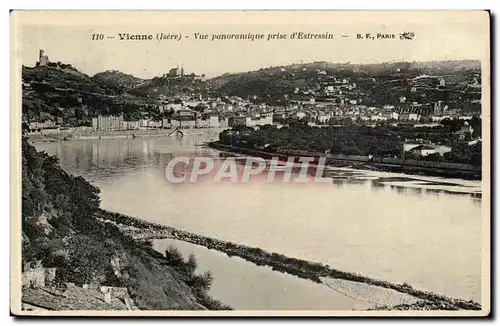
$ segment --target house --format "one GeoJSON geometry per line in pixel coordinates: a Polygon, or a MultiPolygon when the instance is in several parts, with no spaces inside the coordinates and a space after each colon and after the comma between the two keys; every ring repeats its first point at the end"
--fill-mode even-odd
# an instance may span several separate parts
{"type": "Polygon", "coordinates": [[[473,128],[471,127],[467,121],[465,121],[464,124],[460,130],[455,133],[457,135],[458,135],[460,139],[464,139],[469,138],[471,137],[473,132],[473,128]]]}
{"type": "Polygon", "coordinates": [[[124,125],[124,129],[129,130],[136,130],[140,129],[141,124],[141,120],[136,120],[138,121],[124,121],[123,123],[124,125]]]}
{"type": "Polygon", "coordinates": [[[118,130],[122,130],[123,128],[123,115],[115,116],[106,116],[100,115],[97,117],[92,118],[92,126],[94,130],[111,131],[118,130]]]}
{"type": "Polygon", "coordinates": [[[380,115],[373,115],[369,118],[373,121],[383,121],[387,120],[387,117],[379,114],[380,115]]]}
{"type": "Polygon", "coordinates": [[[409,152],[417,155],[422,157],[437,153],[442,156],[447,152],[451,152],[452,148],[451,147],[442,145],[426,144],[407,143],[403,145],[404,152],[409,152]]]}
{"type": "Polygon", "coordinates": [[[399,116],[400,115],[396,112],[390,112],[388,113],[387,113],[386,117],[388,118],[386,119],[393,120],[398,120],[399,116]]]}
{"type": "Polygon", "coordinates": [[[305,112],[303,111],[299,111],[296,113],[296,117],[299,119],[302,119],[306,117],[307,116],[309,115],[305,112]]]}
{"type": "Polygon", "coordinates": [[[29,127],[30,131],[35,131],[44,129],[48,129],[55,128],[56,126],[55,122],[54,122],[51,120],[47,120],[43,122],[31,122],[29,123],[29,127]]]}
{"type": "Polygon", "coordinates": [[[253,119],[249,117],[246,118],[246,125],[249,126],[259,126],[271,124],[273,123],[273,119],[272,115],[267,116],[253,119]]]}
{"type": "Polygon", "coordinates": [[[327,122],[330,118],[330,115],[325,113],[326,112],[321,111],[319,113],[318,111],[317,121],[322,124],[327,122]]]}
{"type": "Polygon", "coordinates": [[[56,274],[56,268],[46,268],[42,267],[41,260],[38,261],[26,262],[23,265],[22,280],[22,288],[41,288],[53,282],[55,278],[56,274]]]}
{"type": "Polygon", "coordinates": [[[482,143],[482,139],[480,138],[473,140],[468,142],[468,144],[467,142],[468,146],[473,146],[479,143],[482,143]]]}
{"type": "Polygon", "coordinates": [[[418,121],[420,117],[419,116],[418,114],[414,113],[410,113],[408,117],[409,117],[409,120],[416,121],[418,121]]]}
{"type": "Polygon", "coordinates": [[[69,310],[92,311],[139,310],[135,303],[130,297],[126,288],[111,287],[91,288],[87,283],[81,287],[71,283],[66,283],[62,286],[58,287],[30,288],[25,288],[22,292],[22,309],[30,311],[56,311],[69,310]]]}
{"type": "Polygon", "coordinates": [[[209,117],[209,127],[212,128],[218,128],[220,126],[219,121],[219,117],[215,115],[213,115],[209,117]]]}
{"type": "Polygon", "coordinates": [[[228,125],[229,127],[240,126],[246,126],[247,122],[247,118],[245,117],[233,116],[235,117],[229,117],[228,120],[228,125]]]}
{"type": "Polygon", "coordinates": [[[171,128],[185,128],[183,129],[195,128],[197,124],[197,121],[195,120],[186,120],[170,119],[170,124],[171,128]]]}

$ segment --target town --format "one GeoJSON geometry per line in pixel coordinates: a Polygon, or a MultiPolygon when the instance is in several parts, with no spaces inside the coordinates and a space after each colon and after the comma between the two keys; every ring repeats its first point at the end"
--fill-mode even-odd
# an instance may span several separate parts
{"type": "MultiPolygon", "coordinates": [[[[66,139],[86,135],[118,134],[125,131],[141,133],[163,132],[170,134],[170,130],[198,129],[259,128],[270,125],[277,130],[298,122],[315,129],[329,127],[342,131],[342,127],[383,129],[385,133],[398,134],[400,144],[383,154],[398,155],[402,148],[422,157],[442,157],[456,147],[474,146],[480,155],[481,137],[481,75],[477,61],[447,62],[443,64],[398,62],[368,65],[336,64],[320,62],[268,68],[253,72],[237,74],[227,74],[207,80],[204,74],[186,73],[182,63],[160,77],[144,80],[116,71],[108,71],[89,77],[67,64],[51,62],[41,49],[36,67],[23,69],[23,121],[28,132],[35,137],[41,135],[55,139],[66,139]]],[[[365,151],[359,144],[348,144],[348,149],[339,150],[343,154],[373,154],[374,150],[365,151]]],[[[328,143],[322,150],[335,152],[336,145],[328,143]]]]}

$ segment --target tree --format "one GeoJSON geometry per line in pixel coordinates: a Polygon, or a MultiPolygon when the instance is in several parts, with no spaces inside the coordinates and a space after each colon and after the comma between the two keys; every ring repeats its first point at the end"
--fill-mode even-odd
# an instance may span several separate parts
{"type": "Polygon", "coordinates": [[[184,263],[182,255],[179,250],[175,247],[171,245],[166,249],[165,254],[165,256],[168,263],[173,266],[180,266],[184,263]]]}
{"type": "Polygon", "coordinates": [[[186,264],[188,275],[193,275],[198,265],[196,258],[193,253],[191,253],[188,258],[188,260],[186,263],[186,264]]]}

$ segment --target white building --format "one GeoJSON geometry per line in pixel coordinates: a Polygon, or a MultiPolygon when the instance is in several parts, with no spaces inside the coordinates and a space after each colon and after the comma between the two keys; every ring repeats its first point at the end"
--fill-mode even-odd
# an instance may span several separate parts
{"type": "Polygon", "coordinates": [[[302,119],[306,117],[307,115],[305,112],[301,111],[300,111],[296,113],[296,117],[299,119],[302,119]]]}
{"type": "Polygon", "coordinates": [[[404,152],[409,152],[422,156],[426,156],[437,153],[442,156],[446,153],[451,152],[452,148],[447,146],[441,145],[425,144],[411,143],[405,143],[403,146],[404,152]]]}
{"type": "Polygon", "coordinates": [[[141,123],[141,121],[125,121],[123,122],[124,126],[124,129],[129,130],[136,130],[140,129],[141,123]]]}
{"type": "Polygon", "coordinates": [[[269,124],[272,124],[273,122],[272,116],[266,116],[257,119],[253,119],[249,117],[246,118],[246,125],[249,126],[261,126],[269,124]]]}
{"type": "Polygon", "coordinates": [[[409,120],[418,121],[420,118],[418,114],[414,113],[410,113],[408,118],[409,120]]]}
{"type": "Polygon", "coordinates": [[[373,115],[369,118],[373,121],[383,121],[387,120],[387,117],[380,114],[381,115],[373,115]]]}
{"type": "Polygon", "coordinates": [[[123,119],[123,115],[117,116],[104,116],[100,115],[97,117],[92,119],[92,126],[94,130],[110,131],[119,130],[123,130],[124,128],[123,119]]]}
{"type": "Polygon", "coordinates": [[[209,127],[214,128],[219,128],[220,124],[219,123],[219,117],[217,116],[210,116],[209,119],[209,127]]]}

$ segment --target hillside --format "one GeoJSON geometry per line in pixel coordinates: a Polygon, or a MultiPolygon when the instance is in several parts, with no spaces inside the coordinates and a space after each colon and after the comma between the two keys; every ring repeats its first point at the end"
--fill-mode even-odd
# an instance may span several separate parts
{"type": "Polygon", "coordinates": [[[418,62],[399,62],[368,64],[334,63],[324,61],[309,63],[284,65],[264,68],[254,71],[235,73],[226,73],[208,80],[211,85],[217,88],[221,87],[229,82],[244,76],[253,77],[265,74],[270,74],[287,75],[287,72],[294,71],[309,70],[314,71],[318,69],[324,70],[328,73],[337,74],[348,76],[358,75],[362,76],[367,74],[378,76],[394,74],[399,68],[401,70],[414,71],[419,74],[425,73],[427,74],[431,73],[446,74],[462,71],[471,70],[477,70],[481,69],[481,65],[479,61],[475,60],[458,60],[454,61],[440,61],[418,62]]]}
{"type": "Polygon", "coordinates": [[[168,97],[176,97],[184,95],[199,94],[206,95],[210,90],[205,81],[191,78],[179,78],[155,77],[151,79],[145,80],[139,85],[130,90],[130,93],[142,97],[157,97],[161,95],[168,97]]]}
{"type": "Polygon", "coordinates": [[[92,80],[98,83],[112,85],[117,85],[124,88],[132,88],[138,85],[144,81],[141,79],[132,75],[126,74],[116,70],[106,70],[108,71],[98,73],[93,76],[92,80]]]}
{"type": "Polygon", "coordinates": [[[75,70],[71,71],[50,67],[23,67],[22,71],[23,93],[23,119],[29,121],[62,120],[62,124],[75,125],[90,125],[91,117],[97,114],[123,114],[128,117],[141,118],[141,108],[147,107],[152,102],[145,98],[129,94],[126,86],[117,83],[112,79],[116,76],[129,82],[136,78],[120,73],[105,73],[99,77],[90,77],[75,70]]]}
{"type": "Polygon", "coordinates": [[[118,115],[123,114],[126,120],[136,120],[146,117],[162,118],[157,99],[161,97],[168,100],[182,96],[205,95],[211,91],[205,82],[190,75],[183,78],[177,78],[157,77],[145,80],[117,71],[106,71],[90,77],[73,68],[69,65],[60,64],[54,67],[50,66],[22,67],[23,97],[23,119],[27,121],[43,121],[47,120],[58,121],[63,125],[78,126],[90,126],[92,117],[99,114],[108,115],[118,115]],[[61,67],[71,67],[62,69],[61,67]]]}
{"type": "MultiPolygon", "coordinates": [[[[354,86],[355,90],[349,93],[351,99],[363,97],[368,100],[368,105],[393,104],[399,103],[399,97],[406,97],[414,101],[457,101],[465,92],[467,100],[480,99],[480,90],[469,90],[468,85],[476,75],[480,75],[480,61],[464,60],[462,61],[404,62],[372,64],[365,65],[359,64],[320,62],[263,68],[255,71],[231,74],[225,74],[211,79],[207,82],[215,90],[224,94],[246,98],[255,98],[255,102],[265,102],[277,105],[287,103],[291,100],[309,100],[309,95],[301,96],[302,90],[317,96],[314,92],[321,91],[328,85],[341,85],[346,78],[354,86]],[[418,94],[412,94],[412,86],[418,86],[422,89],[426,88],[426,99],[422,100],[418,94]],[[416,78],[423,75],[429,75],[433,81],[427,85],[422,85],[416,78]],[[448,89],[437,90],[438,77],[444,79],[448,89]],[[435,87],[435,91],[427,92],[435,87]]],[[[331,101],[339,101],[340,97],[331,97],[331,101]]]]}
{"type": "Polygon", "coordinates": [[[458,61],[385,63],[364,65],[358,64],[318,62],[265,68],[249,72],[222,75],[207,81],[193,74],[182,77],[169,77],[165,75],[144,80],[122,72],[109,70],[90,77],[67,64],[58,63],[50,66],[22,67],[23,91],[23,118],[28,121],[59,120],[61,125],[80,126],[90,126],[92,117],[98,114],[111,115],[123,114],[126,120],[136,120],[146,117],[162,118],[159,105],[182,97],[195,98],[238,96],[256,103],[264,103],[272,105],[287,105],[292,101],[309,101],[312,96],[319,102],[324,101],[340,104],[344,100],[355,100],[369,106],[379,106],[387,104],[399,105],[402,97],[408,103],[416,102],[423,105],[421,111],[429,112],[434,102],[441,101],[465,112],[476,112],[480,109],[481,87],[481,74],[479,61],[464,60],[458,61]],[[442,78],[447,86],[439,85],[442,78]]]}
{"type": "Polygon", "coordinates": [[[126,287],[138,308],[146,310],[189,309],[229,309],[210,297],[207,293],[213,279],[209,273],[199,275],[194,272],[197,265],[195,256],[185,260],[175,248],[171,248],[163,255],[153,250],[149,242],[139,243],[121,233],[117,227],[99,220],[98,215],[100,202],[99,189],[91,185],[83,178],[70,175],[60,168],[57,158],[38,151],[23,136],[22,145],[22,257],[23,263],[40,260],[44,268],[57,268],[55,283],[60,285],[73,283],[80,287],[84,284],[94,284],[98,286],[109,286],[126,287]]]}

